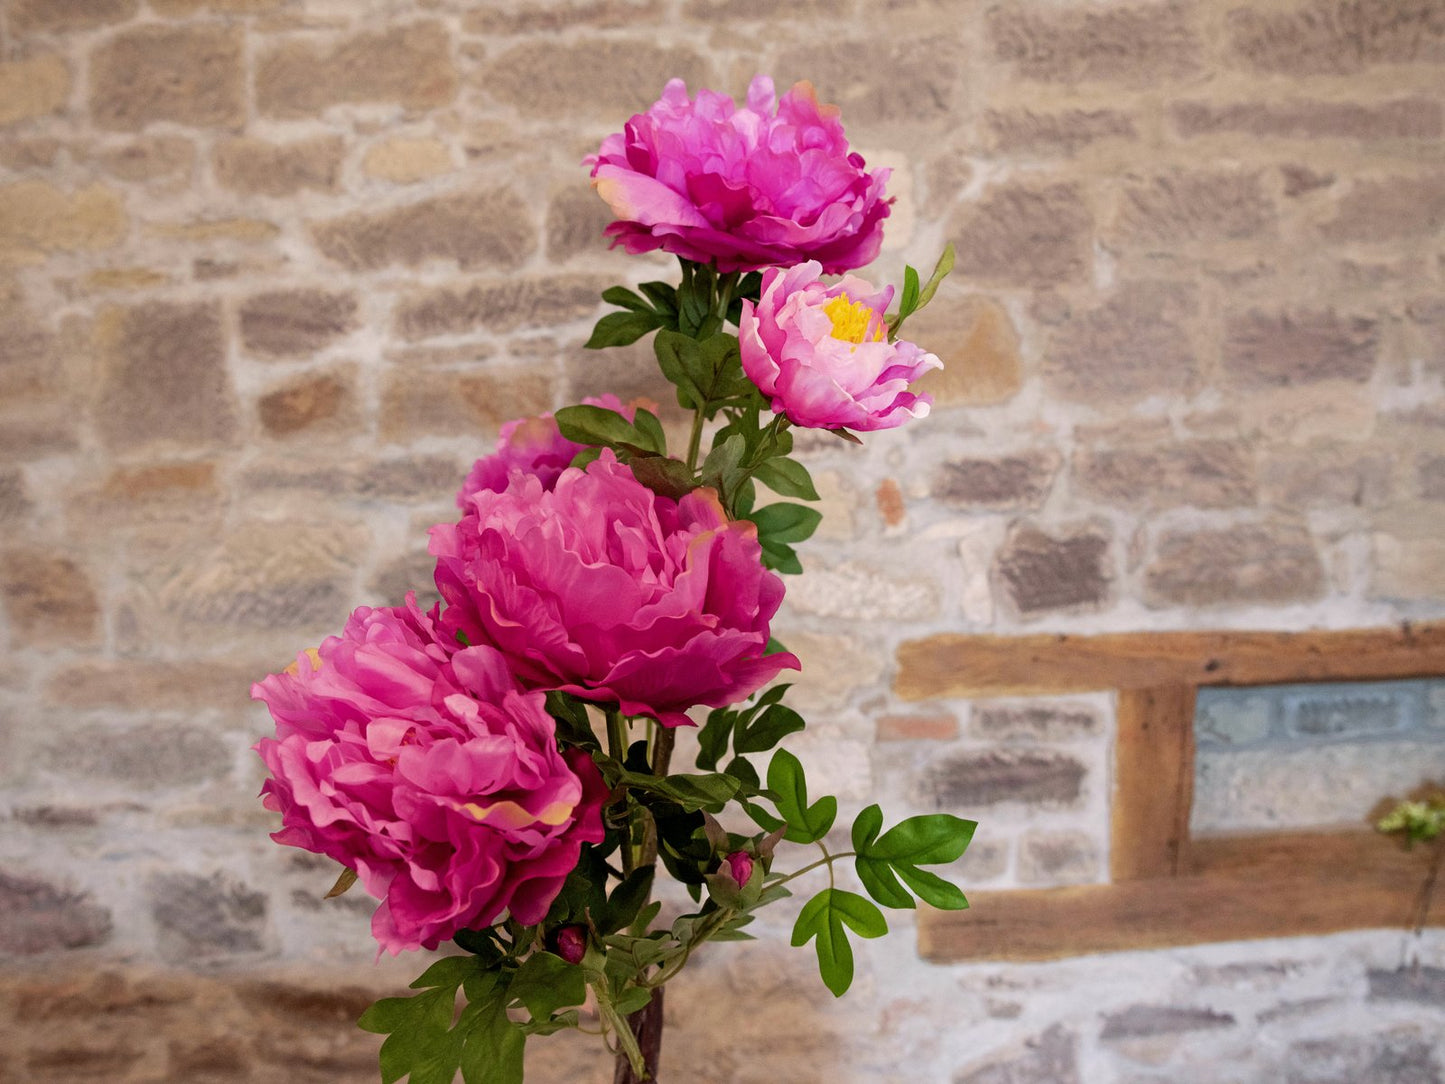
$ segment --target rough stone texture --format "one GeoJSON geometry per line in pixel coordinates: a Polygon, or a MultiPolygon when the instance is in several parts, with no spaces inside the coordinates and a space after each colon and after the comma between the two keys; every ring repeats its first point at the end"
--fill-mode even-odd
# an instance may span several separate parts
{"type": "Polygon", "coordinates": [[[543,413],[553,406],[552,382],[546,374],[532,370],[482,370],[472,373],[393,373],[382,386],[381,439],[394,442],[426,436],[465,434],[474,437],[497,430],[506,420],[543,413]]]}
{"type": "Polygon", "coordinates": [[[64,33],[90,29],[127,20],[137,12],[138,0],[14,0],[6,8],[7,26],[12,34],[23,36],[35,33],[64,33]]]}
{"type": "Polygon", "coordinates": [[[1445,112],[1439,102],[1417,97],[1405,98],[1376,105],[1347,102],[1299,101],[1278,103],[1264,102],[1243,102],[1220,106],[1194,100],[1173,103],[1168,111],[1175,127],[1184,137],[1223,133],[1239,133],[1257,137],[1334,138],[1362,140],[1423,139],[1439,138],[1445,129],[1445,112]]]}
{"type": "Polygon", "coordinates": [[[878,741],[912,741],[916,740],[951,741],[958,736],[959,725],[956,717],[947,713],[932,714],[893,714],[881,716],[877,719],[876,734],[878,741]]]}
{"type": "Polygon", "coordinates": [[[267,921],[266,895],[219,873],[206,877],[188,873],[176,872],[155,875],[147,884],[151,915],[159,930],[159,946],[162,957],[173,963],[214,960],[261,950],[265,944],[267,921]]]}
{"type": "Polygon", "coordinates": [[[321,253],[352,270],[372,270],[398,263],[412,268],[433,260],[455,261],[462,270],[481,268],[508,270],[516,268],[536,246],[536,232],[527,209],[515,192],[502,189],[438,197],[380,212],[353,214],[315,225],[313,235],[321,253]]]}
{"type": "Polygon", "coordinates": [[[1032,885],[1051,885],[1089,883],[1099,879],[1101,872],[1101,856],[1092,833],[1077,831],[1028,831],[1019,840],[1017,875],[1022,883],[1032,885]]]}
{"type": "Polygon", "coordinates": [[[1263,175],[1257,172],[1216,171],[1208,172],[1178,172],[1125,183],[1113,232],[1125,244],[1149,245],[1251,239],[1270,234],[1274,228],[1274,209],[1264,188],[1263,175]]]}
{"type": "Polygon", "coordinates": [[[257,105],[264,114],[285,117],[305,117],[334,105],[349,103],[396,103],[408,109],[422,110],[444,105],[456,96],[459,80],[451,58],[450,38],[439,23],[424,21],[356,35],[328,48],[304,41],[290,41],[264,53],[258,58],[256,72],[257,105]]]}
{"type": "Polygon", "coordinates": [[[1062,752],[1024,749],[999,749],[987,751],[953,753],[936,760],[928,771],[924,784],[939,809],[965,810],[1011,803],[1050,806],[1068,806],[1078,802],[1088,768],[1078,760],[1062,752]]]}
{"type": "Polygon", "coordinates": [[[69,666],[55,674],[46,685],[46,701],[52,704],[80,710],[109,709],[119,711],[197,711],[243,700],[261,668],[255,663],[208,659],[203,661],[173,662],[134,660],[123,662],[84,662],[69,666]]]}
{"type": "Polygon", "coordinates": [[[852,130],[872,131],[875,126],[895,127],[903,117],[908,123],[949,122],[961,104],[962,68],[966,61],[958,43],[941,34],[931,33],[921,38],[871,34],[850,40],[834,35],[815,37],[805,45],[783,50],[773,70],[780,92],[799,80],[811,80],[824,100],[841,106],[852,130]]]}
{"type": "Polygon", "coordinates": [[[661,88],[669,78],[682,78],[691,89],[709,84],[710,67],[704,58],[688,47],[659,45],[649,41],[591,38],[565,43],[537,41],[509,47],[483,68],[479,83],[487,95],[518,110],[524,116],[554,118],[596,117],[610,119],[627,117],[643,109],[658,97],[661,88]]]}
{"type": "Polygon", "coordinates": [[[1095,80],[1136,83],[1186,76],[1200,64],[1200,43],[1193,21],[1191,4],[1176,2],[1124,5],[1107,8],[1072,7],[1058,8],[1037,4],[1000,6],[989,11],[987,26],[996,59],[1012,63],[1023,77],[1049,82],[1072,83],[1095,80]]]}
{"type": "Polygon", "coordinates": [[[1101,606],[1109,597],[1114,577],[1109,538],[1097,525],[1082,525],[1059,533],[1049,533],[1031,524],[1021,524],[1012,530],[997,558],[995,572],[1013,606],[1021,615],[1028,616],[1056,610],[1101,606]]]}
{"type": "Polygon", "coordinates": [[[1074,482],[1078,491],[1102,502],[1125,507],[1162,508],[1189,505],[1205,508],[1221,508],[1252,505],[1256,498],[1253,464],[1245,449],[1232,442],[1198,441],[1178,444],[1084,450],[1076,454],[1072,466],[1074,482]]]}
{"type": "Polygon", "coordinates": [[[338,137],[322,138],[281,144],[250,138],[228,140],[218,145],[214,151],[213,163],[218,181],[225,187],[247,195],[259,195],[280,198],[305,190],[331,191],[337,187],[345,143],[338,137]]]}
{"type": "Polygon", "coordinates": [[[1091,262],[1090,245],[1093,217],[1078,187],[1067,183],[1042,186],[1013,186],[990,189],[978,203],[965,204],[948,227],[948,235],[956,240],[958,273],[974,281],[1010,286],[1037,286],[1079,281],[1086,278],[1091,262]]]}
{"type": "Polygon", "coordinates": [[[265,395],[258,402],[258,414],[266,431],[276,436],[288,436],[343,417],[353,392],[345,381],[336,375],[325,374],[293,383],[265,395]]]}
{"type": "Polygon", "coordinates": [[[1126,113],[1111,109],[1075,110],[1048,113],[1025,109],[987,111],[984,119],[993,147],[1000,152],[1021,152],[1074,154],[1084,147],[1107,140],[1133,140],[1139,136],[1134,119],[1126,113]]]}
{"type": "Polygon", "coordinates": [[[194,724],[156,724],[124,730],[89,729],[49,745],[43,760],[52,771],[72,778],[130,783],[141,789],[195,784],[224,777],[231,768],[231,751],[219,738],[197,729],[194,724]]]}
{"type": "Polygon", "coordinates": [[[1368,380],[1375,368],[1379,334],[1377,321],[1363,317],[1343,317],[1332,311],[1301,311],[1274,313],[1253,310],[1227,316],[1222,362],[1225,372],[1232,381],[1243,387],[1287,386],[1332,379],[1360,382],[1368,380]]]}
{"type": "Polygon", "coordinates": [[[1356,181],[1339,204],[1336,216],[1321,227],[1322,235],[1332,241],[1399,242],[1438,232],[1445,224],[1445,174],[1434,173],[1416,177],[1364,178],[1356,181]]]}
{"type": "Polygon", "coordinates": [[[1018,334],[1007,312],[995,302],[979,297],[958,298],[941,291],[939,296],[905,325],[906,334],[926,346],[944,362],[944,369],[928,371],[917,383],[916,389],[931,395],[938,407],[996,404],[1010,400],[1022,385],[1022,366],[1018,334]]]}
{"type": "Polygon", "coordinates": [[[1369,996],[1372,1000],[1417,1002],[1433,1006],[1445,1006],[1445,968],[1424,966],[1389,970],[1372,970],[1368,971],[1369,996]]]}
{"type": "Polygon", "coordinates": [[[1329,737],[1372,734],[1400,729],[1405,723],[1409,708],[1398,688],[1364,687],[1352,692],[1333,690],[1298,694],[1287,701],[1284,714],[1284,725],[1289,732],[1304,737],[1329,737]]]}
{"type": "Polygon", "coordinates": [[[397,309],[395,320],[398,333],[409,341],[479,330],[506,332],[522,327],[548,327],[572,322],[601,310],[600,293],[612,283],[605,277],[576,275],[545,279],[515,278],[467,287],[443,287],[404,297],[397,309]]]}
{"type": "Polygon", "coordinates": [[[1370,65],[1421,62],[1438,63],[1445,59],[1445,24],[1440,21],[1438,7],[1430,0],[1406,0],[1400,4],[1386,0],[1308,0],[1276,10],[1262,10],[1244,5],[1228,13],[1227,28],[1234,61],[1242,66],[1266,72],[1294,75],[1341,74],[1356,72],[1370,65]]]}
{"type": "Polygon", "coordinates": [[[1235,1025],[1235,1017],[1231,1014],[1204,1008],[1158,1005],[1135,1005],[1121,1012],[1106,1016],[1100,1036],[1105,1041],[1175,1033],[1226,1028],[1235,1025]]]}
{"type": "Polygon", "coordinates": [[[1190,335],[1190,321],[1197,311],[1196,293],[1189,285],[1166,283],[1126,283],[1097,307],[1065,315],[1058,323],[1044,358],[1044,374],[1051,388],[1067,398],[1104,403],[1132,400],[1154,394],[1187,394],[1200,380],[1200,370],[1190,335]]]}
{"type": "Polygon", "coordinates": [[[68,192],[41,181],[24,181],[0,188],[0,256],[9,249],[23,256],[50,251],[76,251],[112,248],[124,238],[128,223],[123,203],[117,193],[102,185],[94,184],[68,192]]]}
{"type": "Polygon", "coordinates": [[[1303,1040],[1291,1044],[1286,1055],[1288,1074],[1285,1078],[1286,1084],[1355,1084],[1362,1081],[1378,1081],[1393,1084],[1438,1084],[1442,1079],[1442,1068],[1428,1041],[1408,1031],[1402,1030],[1377,1037],[1369,1036],[1303,1040]]]}
{"type": "Polygon", "coordinates": [[[212,443],[230,438],[235,428],[231,389],[225,365],[226,344],[219,306],[211,303],[187,304],[152,302],[129,308],[104,310],[96,327],[96,346],[103,362],[95,424],[107,444],[116,449],[137,448],[159,440],[189,444],[212,443]]]}
{"type": "Polygon", "coordinates": [[[411,184],[452,171],[454,167],[451,152],[445,143],[433,138],[412,138],[396,137],[369,147],[362,162],[362,168],[368,175],[399,184],[411,184]]]}
{"type": "Polygon", "coordinates": [[[40,645],[87,642],[97,634],[100,612],[99,600],[87,574],[73,559],[63,554],[35,548],[7,548],[0,552],[0,601],[13,628],[30,642],[40,645]]]}
{"type": "Polygon", "coordinates": [[[1068,741],[1092,738],[1102,733],[1102,724],[1097,712],[1085,706],[1041,703],[1031,704],[990,704],[986,702],[976,705],[970,725],[970,732],[973,736],[990,741],[1068,741]]]}
{"type": "Polygon", "coordinates": [[[937,470],[931,494],[935,499],[954,506],[1005,509],[1038,508],[1047,496],[1060,466],[1060,459],[1055,451],[1029,451],[997,459],[968,459],[943,462],[937,470]]]}
{"type": "Polygon", "coordinates": [[[110,912],[91,901],[87,893],[78,893],[18,870],[0,869],[0,955],[24,956],[103,944],[110,937],[112,924],[110,912]]]}
{"type": "Polygon", "coordinates": [[[963,1070],[954,1075],[952,1084],[1079,1084],[1080,1079],[1077,1055],[1077,1038],[1057,1025],[1023,1044],[1022,1052],[998,1056],[980,1066],[963,1070]]]}
{"type": "Polygon", "coordinates": [[[271,357],[306,357],[324,348],[357,327],[357,301],[351,293],[334,293],[313,289],[300,289],[267,292],[247,298],[239,308],[239,323],[242,345],[251,353],[271,357]]]}
{"type": "Polygon", "coordinates": [[[106,129],[137,130],[159,121],[199,127],[239,127],[246,117],[242,38],[236,28],[199,25],[182,27],[146,26],[124,31],[100,45],[92,55],[90,71],[90,112],[96,123],[106,129]]]}
{"type": "Polygon", "coordinates": [[[595,255],[605,244],[603,232],[614,219],[610,207],[588,186],[572,186],[558,191],[550,199],[546,215],[546,252],[550,260],[561,262],[580,255],[595,255]]]}
{"type": "Polygon", "coordinates": [[[1196,737],[1201,747],[1209,745],[1237,746],[1265,740],[1270,734],[1272,723],[1272,700],[1264,696],[1240,695],[1239,690],[1201,690],[1197,704],[1195,717],[1196,737]]]}
{"type": "Polygon", "coordinates": [[[0,62],[0,126],[8,125],[32,118],[45,116],[63,108],[68,100],[71,84],[70,71],[64,60],[55,55],[42,55],[30,59],[0,62]]]}
{"type": "Polygon", "coordinates": [[[1303,527],[1292,524],[1249,524],[1226,530],[1169,530],[1158,541],[1154,557],[1145,571],[1145,601],[1152,606],[1206,606],[1297,602],[1316,599],[1325,588],[1324,570],[1311,536],[1303,527]]]}

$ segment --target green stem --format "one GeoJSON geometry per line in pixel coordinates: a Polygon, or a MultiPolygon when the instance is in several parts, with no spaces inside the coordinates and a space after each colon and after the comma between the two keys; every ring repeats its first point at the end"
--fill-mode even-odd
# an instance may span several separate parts
{"type": "Polygon", "coordinates": [[[700,404],[695,412],[690,435],[686,465],[690,473],[696,471],[704,420],[704,410],[700,404]]]}
{"type": "Polygon", "coordinates": [[[819,867],[825,865],[829,866],[830,884],[832,883],[832,863],[845,858],[856,856],[856,851],[847,851],[834,854],[829,853],[821,843],[817,845],[824,850],[825,857],[809,864],[771,884],[776,885],[782,885],[819,867]]]}
{"type": "MultiPolygon", "coordinates": [[[[626,760],[626,721],[619,708],[613,708],[606,711],[609,756],[620,764],[626,760]]],[[[624,876],[631,874],[635,868],[635,856],[632,844],[632,827],[630,815],[625,819],[623,844],[620,849],[624,876]]],[[[626,813],[626,798],[621,796],[620,800],[626,813]]]]}

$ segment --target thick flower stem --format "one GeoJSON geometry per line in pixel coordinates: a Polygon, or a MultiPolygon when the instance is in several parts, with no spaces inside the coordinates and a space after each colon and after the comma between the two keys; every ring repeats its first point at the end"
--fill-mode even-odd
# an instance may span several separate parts
{"type": "Polygon", "coordinates": [[[647,1006],[629,1016],[627,1022],[637,1040],[646,1068],[643,1076],[638,1076],[634,1071],[625,1053],[619,1053],[615,1063],[613,1084],[640,1084],[644,1081],[657,1083],[664,1018],[663,1011],[664,987],[652,990],[652,998],[647,1006]]]}

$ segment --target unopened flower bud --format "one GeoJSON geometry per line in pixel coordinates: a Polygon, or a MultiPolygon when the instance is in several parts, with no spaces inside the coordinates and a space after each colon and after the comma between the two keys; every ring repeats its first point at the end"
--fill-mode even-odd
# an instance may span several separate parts
{"type": "Polygon", "coordinates": [[[753,871],[754,858],[743,850],[726,855],[725,862],[733,879],[740,886],[745,886],[750,879],[753,871]]]}
{"type": "Polygon", "coordinates": [[[586,927],[579,925],[570,925],[559,928],[554,936],[556,954],[568,963],[577,964],[581,962],[587,950],[588,938],[586,927]]]}

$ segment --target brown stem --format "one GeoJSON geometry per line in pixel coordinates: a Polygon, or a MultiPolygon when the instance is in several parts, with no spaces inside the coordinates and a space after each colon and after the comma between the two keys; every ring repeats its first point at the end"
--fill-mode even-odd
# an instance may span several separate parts
{"type": "Polygon", "coordinates": [[[664,987],[658,987],[652,991],[652,999],[648,1005],[628,1017],[628,1025],[636,1037],[646,1067],[644,1076],[636,1076],[625,1053],[619,1052],[615,1065],[613,1084],[640,1084],[644,1081],[657,1082],[664,1019],[663,1014],[664,987]]]}

